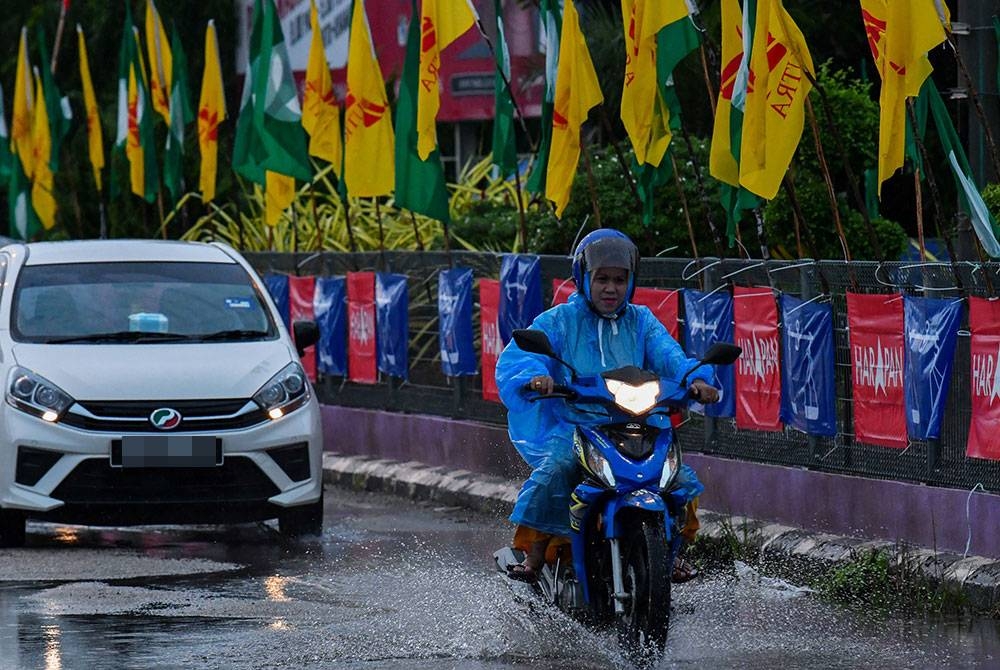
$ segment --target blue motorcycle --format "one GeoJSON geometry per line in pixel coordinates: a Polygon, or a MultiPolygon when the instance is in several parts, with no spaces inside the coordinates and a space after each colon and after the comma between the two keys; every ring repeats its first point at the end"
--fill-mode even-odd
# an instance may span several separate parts
{"type": "MultiPolygon", "coordinates": [[[[741,348],[727,343],[715,343],[701,360],[680,379],[665,378],[633,366],[608,371],[594,377],[580,377],[574,369],[555,355],[545,333],[535,330],[515,330],[512,336],[521,350],[551,357],[572,370],[572,382],[556,386],[552,394],[541,396],[526,386],[524,391],[531,400],[562,399],[578,410],[601,413],[600,425],[577,425],[572,442],[584,477],[571,496],[571,560],[560,557],[555,563],[545,565],[533,587],[541,597],[578,619],[600,626],[615,624],[621,646],[637,662],[657,659],[665,647],[670,616],[671,577],[681,538],[688,501],[697,493],[698,480],[684,481],[691,470],[684,467],[669,415],[691,403],[687,376],[703,365],[730,365],[741,355],[741,348]]],[[[523,552],[506,547],[493,554],[499,570],[506,575],[510,566],[524,560],[523,552]]]]}

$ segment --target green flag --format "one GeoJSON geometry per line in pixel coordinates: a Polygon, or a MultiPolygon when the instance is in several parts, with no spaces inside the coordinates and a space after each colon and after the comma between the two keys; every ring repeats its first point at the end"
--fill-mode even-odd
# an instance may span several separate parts
{"type": "Polygon", "coordinates": [[[115,200],[122,192],[129,192],[129,169],[125,151],[128,135],[128,81],[131,64],[131,46],[133,42],[133,22],[129,2],[125,2],[126,14],[119,51],[117,85],[116,126],[115,140],[110,153],[111,172],[110,197],[115,200]]]}
{"type": "MultiPolygon", "coordinates": [[[[53,174],[58,171],[61,144],[69,131],[72,118],[72,113],[68,100],[60,94],[49,67],[39,67],[42,79],[45,101],[49,122],[51,138],[51,155],[49,163],[53,174]]],[[[51,62],[48,52],[44,30],[39,26],[38,33],[39,50],[42,64],[51,62]]]]}
{"type": "Polygon", "coordinates": [[[510,81],[510,58],[505,36],[501,0],[494,0],[497,26],[497,43],[495,49],[496,63],[495,86],[495,111],[492,141],[493,164],[497,166],[501,177],[505,177],[515,171],[517,166],[516,143],[514,125],[514,104],[506,83],[510,81]]]}
{"type": "Polygon", "coordinates": [[[970,218],[973,227],[985,251],[993,258],[1000,258],[1000,229],[987,207],[973,179],[972,172],[959,138],[940,94],[934,86],[925,87],[927,92],[932,116],[955,180],[961,205],[970,218]]]}
{"type": "Polygon", "coordinates": [[[533,167],[526,184],[527,191],[538,194],[544,194],[548,159],[551,141],[556,77],[558,62],[561,28],[561,15],[557,0],[541,0],[540,12],[545,44],[545,88],[541,113],[541,140],[533,167]]]}
{"type": "MultiPolygon", "coordinates": [[[[417,114],[416,103],[419,83],[420,31],[419,19],[410,22],[406,54],[400,86],[395,125],[395,201],[396,205],[444,222],[450,222],[449,199],[439,152],[436,147],[425,160],[420,160],[417,148],[417,114]]],[[[420,17],[414,0],[412,17],[420,17]]]]}
{"type": "Polygon", "coordinates": [[[301,111],[287,50],[273,0],[255,0],[249,50],[249,63],[245,78],[233,152],[233,166],[236,172],[254,182],[264,186],[269,171],[307,181],[312,178],[312,169],[308,158],[306,134],[301,124],[301,111]]]}
{"type": "Polygon", "coordinates": [[[993,20],[997,44],[998,55],[997,72],[997,85],[1000,90],[1000,17],[994,15],[993,20]]]}
{"type": "Polygon", "coordinates": [[[169,106],[170,124],[167,134],[164,159],[164,181],[175,203],[179,200],[184,190],[183,169],[183,154],[185,138],[185,126],[193,121],[194,117],[190,100],[186,69],[186,59],[176,27],[174,27],[171,44],[172,60],[172,81],[169,106]]]}
{"type": "Polygon", "coordinates": [[[10,234],[12,238],[28,241],[41,229],[41,224],[33,208],[31,196],[31,185],[24,172],[20,158],[13,154],[11,164],[8,185],[8,201],[10,228],[10,234]]]}
{"type": "Polygon", "coordinates": [[[0,182],[5,182],[10,178],[12,166],[12,156],[10,150],[10,139],[5,117],[3,93],[2,85],[0,85],[0,182]]]}
{"type": "Polygon", "coordinates": [[[917,140],[923,141],[926,136],[926,129],[928,118],[928,111],[930,94],[928,88],[934,88],[933,81],[928,77],[921,87],[919,95],[913,99],[913,108],[918,127],[914,129],[910,114],[906,113],[906,128],[904,154],[914,168],[919,169],[922,175],[924,171],[922,158],[917,140]]]}

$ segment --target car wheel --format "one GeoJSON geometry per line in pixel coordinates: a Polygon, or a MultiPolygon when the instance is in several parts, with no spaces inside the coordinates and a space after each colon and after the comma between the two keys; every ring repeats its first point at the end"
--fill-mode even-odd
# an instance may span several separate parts
{"type": "Polygon", "coordinates": [[[306,535],[318,535],[322,534],[324,497],[321,489],[321,495],[316,502],[300,506],[286,508],[279,512],[278,518],[279,532],[288,537],[296,537],[306,535]]]}
{"type": "Polygon", "coordinates": [[[0,510],[0,547],[7,548],[24,546],[26,537],[26,520],[23,512],[16,510],[0,510]]]}

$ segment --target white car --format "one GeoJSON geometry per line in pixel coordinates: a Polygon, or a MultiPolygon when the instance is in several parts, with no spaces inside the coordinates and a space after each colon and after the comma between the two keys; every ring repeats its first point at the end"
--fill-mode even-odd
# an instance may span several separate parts
{"type": "Polygon", "coordinates": [[[280,531],[288,535],[313,534],[322,531],[322,434],[319,405],[296,352],[316,342],[319,333],[314,322],[295,323],[295,345],[258,275],[235,250],[222,244],[132,240],[97,240],[7,245],[0,252],[0,375],[6,401],[0,403],[0,547],[24,544],[26,518],[101,526],[158,523],[231,523],[277,518],[280,531]]]}

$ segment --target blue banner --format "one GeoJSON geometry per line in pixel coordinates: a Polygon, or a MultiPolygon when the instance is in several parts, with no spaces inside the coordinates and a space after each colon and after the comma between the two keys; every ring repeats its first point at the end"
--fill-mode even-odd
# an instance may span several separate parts
{"type": "Polygon", "coordinates": [[[783,294],[780,299],[782,322],[782,382],[781,419],[787,426],[812,435],[833,437],[837,432],[836,417],[835,366],[832,305],[811,303],[783,294]]]}
{"type": "Polygon", "coordinates": [[[407,275],[388,273],[376,273],[375,299],[376,305],[376,321],[378,360],[378,368],[380,372],[408,380],[408,348],[409,332],[407,275]]]}
{"type": "Polygon", "coordinates": [[[317,277],[315,281],[314,308],[314,317],[320,332],[320,338],[316,347],[318,372],[335,376],[347,376],[347,356],[346,279],[342,277],[317,277]]]}
{"type": "MultiPolygon", "coordinates": [[[[732,343],[734,334],[733,325],[733,301],[728,292],[706,293],[698,290],[684,289],[686,348],[688,357],[701,358],[712,344],[719,341],[732,343]]],[[[707,417],[731,417],[735,415],[735,373],[734,366],[716,366],[716,380],[714,385],[721,389],[720,402],[705,406],[704,412],[707,417]]]]}
{"type": "Polygon", "coordinates": [[[536,255],[523,255],[505,254],[502,258],[500,276],[499,331],[504,345],[508,344],[514,330],[529,327],[535,317],[543,311],[540,261],[536,255]]]}
{"type": "Polygon", "coordinates": [[[472,304],[473,270],[466,268],[456,268],[439,272],[438,286],[439,340],[442,366],[445,376],[475,375],[477,371],[477,363],[472,330],[472,304]]]}
{"type": "Polygon", "coordinates": [[[268,273],[263,276],[263,280],[268,291],[276,306],[286,328],[289,332],[291,331],[290,318],[289,287],[289,279],[287,275],[282,274],[268,273]]]}
{"type": "Polygon", "coordinates": [[[940,437],[941,424],[950,384],[961,311],[961,301],[951,298],[936,299],[904,296],[904,338],[906,349],[904,375],[906,422],[908,434],[911,439],[936,439],[940,437]]]}

